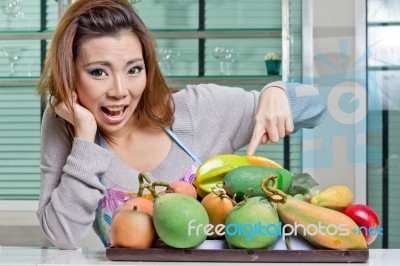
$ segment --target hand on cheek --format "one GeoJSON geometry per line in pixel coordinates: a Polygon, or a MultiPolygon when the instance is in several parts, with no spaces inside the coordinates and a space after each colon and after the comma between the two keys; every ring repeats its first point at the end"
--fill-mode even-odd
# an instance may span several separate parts
{"type": "Polygon", "coordinates": [[[68,100],[72,106],[73,110],[69,109],[66,102],[61,102],[55,106],[55,110],[56,114],[67,121],[74,126],[75,133],[75,137],[83,139],[90,141],[94,141],[97,128],[97,124],[93,114],[89,110],[85,108],[79,103],[78,96],[74,91],[72,97],[68,100]]]}

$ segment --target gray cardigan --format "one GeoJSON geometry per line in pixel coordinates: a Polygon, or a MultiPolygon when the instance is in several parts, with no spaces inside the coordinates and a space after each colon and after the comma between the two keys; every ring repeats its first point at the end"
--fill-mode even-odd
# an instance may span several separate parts
{"type": "MultiPolygon", "coordinates": [[[[43,230],[51,242],[56,246],[63,249],[78,249],[94,225],[96,232],[95,211],[99,201],[104,196],[105,186],[99,182],[99,176],[103,176],[105,185],[113,184],[123,190],[136,191],[138,186],[136,177],[139,172],[128,167],[106,146],[102,147],[95,143],[76,138],[72,142],[63,118],[57,118],[50,108],[46,108],[42,119],[41,162],[41,192],[37,214],[43,230]]],[[[176,106],[175,121],[172,127],[173,131],[185,144],[189,149],[203,161],[215,155],[225,153],[232,153],[249,143],[252,133],[255,113],[260,92],[256,91],[249,92],[240,88],[226,87],[211,84],[187,85],[189,86],[173,95],[176,106]]],[[[315,89],[307,85],[279,82],[268,84],[264,89],[272,85],[279,86],[285,90],[289,97],[295,131],[301,128],[312,128],[316,126],[323,120],[326,110],[325,102],[315,89]]],[[[154,170],[147,175],[153,180],[162,180],[170,182],[181,177],[192,164],[193,160],[174,142],[166,159],[154,170]]]]}

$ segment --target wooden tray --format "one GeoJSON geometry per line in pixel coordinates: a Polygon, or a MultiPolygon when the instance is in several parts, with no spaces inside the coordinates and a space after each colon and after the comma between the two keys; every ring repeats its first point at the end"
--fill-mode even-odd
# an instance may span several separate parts
{"type": "Polygon", "coordinates": [[[369,257],[369,250],[321,250],[317,249],[309,250],[276,250],[258,249],[250,250],[222,248],[224,249],[176,249],[161,245],[157,245],[157,247],[146,249],[115,248],[111,247],[106,249],[106,255],[108,259],[118,261],[176,262],[264,262],[303,263],[325,262],[332,263],[355,263],[366,262],[369,257]]]}

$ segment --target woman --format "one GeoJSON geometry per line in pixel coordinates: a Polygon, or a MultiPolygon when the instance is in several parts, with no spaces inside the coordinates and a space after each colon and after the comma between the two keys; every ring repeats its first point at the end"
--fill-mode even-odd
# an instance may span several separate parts
{"type": "Polygon", "coordinates": [[[314,88],[281,82],[266,85],[261,93],[257,91],[247,92],[240,88],[228,88],[212,84],[190,85],[186,89],[176,92],[167,86],[156,61],[154,41],[143,23],[126,0],[81,0],[75,2],[62,17],[55,32],[39,86],[39,92],[44,100],[50,94],[49,105],[44,112],[42,126],[41,193],[37,214],[45,234],[54,245],[63,249],[78,249],[93,227],[106,246],[111,245],[108,234],[112,213],[118,205],[131,197],[131,192],[136,192],[138,188],[137,176],[139,172],[146,172],[152,180],[162,180],[168,182],[180,179],[191,182],[198,166],[202,160],[221,153],[231,153],[248,144],[248,154],[254,154],[258,143],[276,142],[285,135],[304,127],[314,127],[322,121],[325,111],[325,104],[314,88]],[[296,92],[300,89],[308,93],[310,97],[296,97],[296,92]]]}

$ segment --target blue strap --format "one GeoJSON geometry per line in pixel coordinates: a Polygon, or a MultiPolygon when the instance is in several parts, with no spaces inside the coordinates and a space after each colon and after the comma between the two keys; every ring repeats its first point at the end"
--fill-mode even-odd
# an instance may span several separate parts
{"type": "Polygon", "coordinates": [[[166,131],[180,147],[196,162],[199,164],[203,163],[197,157],[197,156],[192,153],[181,140],[177,137],[175,133],[174,134],[170,128],[164,128],[166,131]]]}
{"type": "Polygon", "coordinates": [[[99,145],[99,146],[104,148],[101,138],[100,132],[99,129],[97,129],[96,134],[98,139],[99,145]]]}

